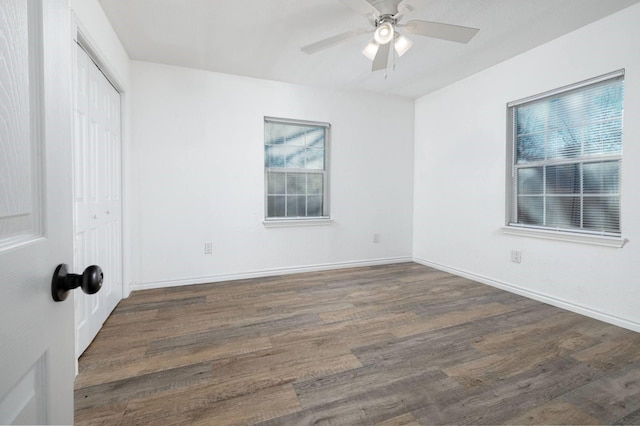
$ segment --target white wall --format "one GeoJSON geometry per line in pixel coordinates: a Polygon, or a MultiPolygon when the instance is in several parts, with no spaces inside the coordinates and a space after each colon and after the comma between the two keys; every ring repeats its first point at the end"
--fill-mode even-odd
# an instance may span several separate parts
{"type": "Polygon", "coordinates": [[[414,211],[414,232],[413,249],[416,260],[509,289],[640,331],[640,192],[637,187],[640,176],[640,95],[640,5],[636,5],[420,99],[416,100],[414,211]],[[622,68],[626,68],[622,213],[623,236],[630,240],[622,249],[505,235],[501,232],[505,222],[506,106],[508,102],[597,76],[622,68]],[[510,263],[511,248],[522,250],[522,264],[510,263]]]}
{"type": "Polygon", "coordinates": [[[133,137],[136,142],[136,165],[139,189],[140,280],[136,288],[194,283],[336,266],[355,265],[411,259],[412,239],[413,153],[414,103],[409,99],[319,89],[150,63],[133,61],[133,137]],[[264,228],[263,116],[270,116],[328,122],[332,124],[330,187],[332,225],[290,228],[264,228]],[[213,242],[213,255],[205,255],[203,250],[205,241],[213,242]],[[372,233],[380,233],[380,243],[372,243],[372,233]]]}

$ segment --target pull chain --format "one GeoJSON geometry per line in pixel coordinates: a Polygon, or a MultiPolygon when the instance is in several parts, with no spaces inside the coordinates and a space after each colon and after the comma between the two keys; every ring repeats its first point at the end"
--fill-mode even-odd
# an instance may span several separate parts
{"type": "Polygon", "coordinates": [[[391,49],[393,57],[393,68],[392,68],[395,72],[396,68],[396,52],[394,47],[392,44],[391,49]]]}

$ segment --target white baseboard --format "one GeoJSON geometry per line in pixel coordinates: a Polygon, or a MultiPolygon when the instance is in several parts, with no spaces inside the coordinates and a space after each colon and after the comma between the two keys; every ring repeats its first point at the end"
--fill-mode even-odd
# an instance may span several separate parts
{"type": "Polygon", "coordinates": [[[504,282],[470,272],[413,257],[413,261],[420,264],[485,284],[529,298],[580,314],[637,332],[640,332],[640,324],[636,322],[632,321],[576,304],[556,297],[533,291],[504,282]]]}
{"type": "Polygon", "coordinates": [[[182,279],[131,284],[131,290],[135,291],[137,290],[152,289],[199,284],[266,277],[281,275],[339,269],[362,267],[409,262],[414,260],[410,257],[393,257],[367,260],[341,262],[293,267],[277,268],[230,274],[226,274],[182,279]]]}

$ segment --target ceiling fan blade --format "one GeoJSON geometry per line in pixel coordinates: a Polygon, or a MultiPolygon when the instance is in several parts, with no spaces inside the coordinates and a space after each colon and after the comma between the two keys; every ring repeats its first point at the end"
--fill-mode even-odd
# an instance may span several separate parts
{"type": "Polygon", "coordinates": [[[372,71],[376,71],[386,69],[389,57],[390,47],[392,43],[388,43],[379,46],[378,50],[372,64],[372,71]]]}
{"type": "Polygon", "coordinates": [[[366,0],[340,0],[343,4],[358,13],[367,17],[375,20],[380,14],[380,12],[366,0]]]}
{"type": "Polygon", "coordinates": [[[416,20],[412,20],[403,26],[406,32],[408,33],[430,37],[462,43],[468,43],[477,33],[479,29],[455,25],[435,22],[416,20]]]}
{"type": "Polygon", "coordinates": [[[411,13],[414,9],[411,5],[406,2],[406,0],[404,0],[399,3],[397,8],[397,12],[394,16],[394,20],[395,19],[399,21],[404,15],[411,13]]]}
{"type": "Polygon", "coordinates": [[[333,46],[347,40],[372,31],[367,29],[355,29],[357,30],[352,30],[342,33],[336,35],[313,43],[302,47],[301,51],[307,54],[313,54],[325,49],[333,46]]]}

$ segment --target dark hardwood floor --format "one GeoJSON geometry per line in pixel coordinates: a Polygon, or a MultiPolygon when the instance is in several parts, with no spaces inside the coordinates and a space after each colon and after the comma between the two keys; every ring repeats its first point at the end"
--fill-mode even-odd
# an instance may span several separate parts
{"type": "Polygon", "coordinates": [[[120,303],[81,359],[75,387],[75,424],[141,425],[152,424],[264,424],[285,425],[333,424],[401,425],[464,424],[640,424],[640,334],[413,263],[389,265],[136,292],[120,303]]]}

